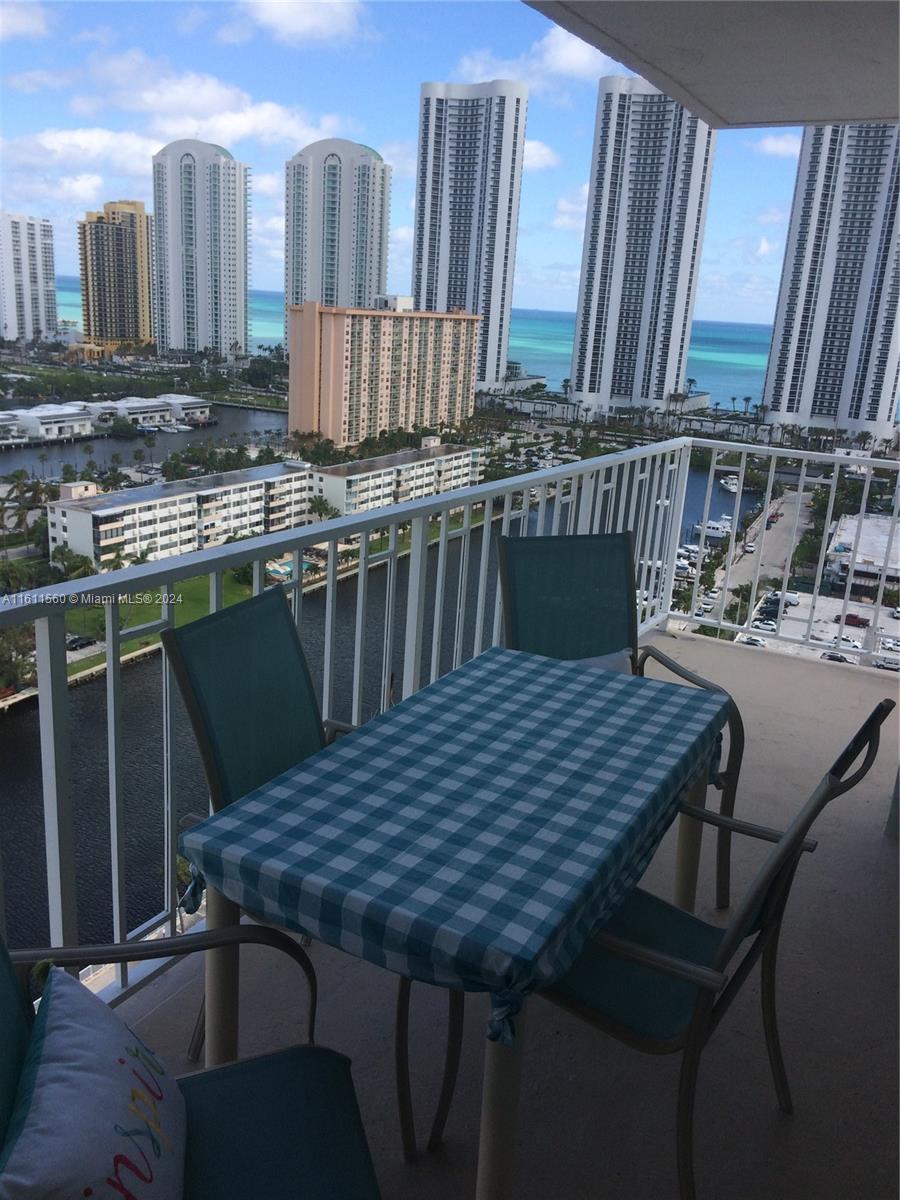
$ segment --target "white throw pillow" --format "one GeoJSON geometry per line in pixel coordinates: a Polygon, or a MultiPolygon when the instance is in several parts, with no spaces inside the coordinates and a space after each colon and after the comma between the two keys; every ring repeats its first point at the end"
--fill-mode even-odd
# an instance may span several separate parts
{"type": "Polygon", "coordinates": [[[604,655],[575,660],[580,666],[603,669],[616,672],[630,674],[632,669],[631,651],[626,648],[619,651],[604,655]]]}
{"type": "Polygon", "coordinates": [[[104,1002],[60,968],[52,968],[36,1016],[5,1144],[0,1151],[0,1200],[178,1200],[182,1199],[187,1111],[179,1087],[156,1057],[104,1002]]]}

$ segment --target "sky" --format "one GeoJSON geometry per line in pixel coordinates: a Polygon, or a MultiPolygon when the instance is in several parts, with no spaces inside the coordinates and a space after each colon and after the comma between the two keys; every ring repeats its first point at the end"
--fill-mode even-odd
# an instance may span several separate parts
{"type": "MultiPolygon", "coordinates": [[[[223,145],[252,168],[252,286],[280,291],[283,285],[283,171],[285,160],[314,140],[339,135],[374,146],[394,168],[388,291],[409,293],[419,88],[423,80],[473,82],[496,78],[522,78],[530,87],[514,296],[515,307],[575,311],[598,79],[625,69],[516,0],[319,0],[310,4],[279,0],[171,2],[4,2],[0,8],[0,39],[2,207],[54,222],[57,274],[77,274],[77,219],[109,199],[151,199],[151,156],[170,140],[193,136],[223,145]]],[[[695,314],[700,319],[768,323],[773,319],[802,130],[781,128],[719,132],[695,314]]]]}

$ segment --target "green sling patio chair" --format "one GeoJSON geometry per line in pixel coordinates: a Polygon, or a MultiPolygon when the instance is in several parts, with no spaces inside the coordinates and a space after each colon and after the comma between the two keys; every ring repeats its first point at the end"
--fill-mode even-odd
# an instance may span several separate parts
{"type": "Polygon", "coordinates": [[[692,817],[732,832],[774,843],[774,847],[727,926],[720,928],[637,888],[602,929],[596,933],[570,971],[542,996],[633,1048],[657,1055],[682,1051],[677,1107],[677,1161],[681,1200],[694,1200],[693,1111],[701,1053],[757,961],[761,959],[761,1001],[766,1044],[779,1106],[786,1115],[793,1111],[776,1020],[776,963],[781,927],[794,875],[803,852],[816,849],[807,834],[828,803],[853,788],[868,772],[878,751],[880,726],[896,704],[889,698],[880,702],[783,833],[691,806],[683,807],[692,817]],[[854,773],[848,773],[862,754],[864,759],[854,773]]]}
{"type": "MultiPolygon", "coordinates": [[[[257,596],[180,627],[164,630],[161,637],[198,743],[214,813],[318,751],[354,726],[331,720],[323,721],[306,659],[285,593],[281,587],[273,587],[257,596]]],[[[398,993],[396,1067],[401,1129],[405,1157],[412,1158],[414,1142],[407,1044],[410,980],[401,979],[398,993]]],[[[189,1051],[189,1059],[198,1061],[203,1043],[205,1009],[201,1005],[189,1051]]]]}
{"type": "MultiPolygon", "coordinates": [[[[688,684],[726,694],[725,689],[687,669],[654,646],[638,647],[638,632],[633,537],[630,531],[616,534],[498,538],[499,574],[503,609],[505,646],[563,660],[578,660],[643,676],[648,661],[655,661],[688,684]]],[[[733,816],[744,745],[744,729],[738,707],[730,697],[728,751],[724,765],[717,765],[710,777],[710,784],[721,792],[720,813],[733,816]]],[[[717,836],[716,907],[727,908],[730,902],[730,872],[731,832],[722,828],[717,836]]]]}
{"type": "MultiPolygon", "coordinates": [[[[323,1200],[378,1200],[380,1194],[360,1116],[347,1057],[313,1043],[311,1025],[309,1043],[177,1079],[188,1115],[183,1200],[244,1200],[255,1196],[323,1200]]],[[[177,937],[115,945],[8,951],[0,940],[0,1154],[6,1138],[29,1043],[34,1014],[30,991],[30,967],[44,960],[71,969],[94,964],[130,962],[175,957],[247,942],[269,946],[290,955],[314,984],[310,960],[294,940],[276,930],[254,926],[239,926],[177,937]]],[[[108,1136],[105,1127],[97,1136],[108,1136]]]]}
{"type": "MultiPolygon", "coordinates": [[[[643,675],[647,661],[657,661],[682,680],[698,687],[726,693],[724,688],[684,668],[655,647],[639,647],[632,533],[560,536],[498,537],[499,580],[504,618],[504,643],[508,648],[643,675]]],[[[461,1050],[465,999],[463,991],[449,991],[449,1023],[443,1081],[428,1143],[429,1152],[439,1148],[455,1087],[461,1050]]],[[[722,793],[720,812],[728,818],[733,814],[744,744],[744,729],[737,705],[731,700],[728,719],[729,745],[727,760],[710,774],[710,783],[722,793]]],[[[725,825],[717,831],[716,907],[727,908],[730,902],[730,856],[732,831],[725,825]]]]}

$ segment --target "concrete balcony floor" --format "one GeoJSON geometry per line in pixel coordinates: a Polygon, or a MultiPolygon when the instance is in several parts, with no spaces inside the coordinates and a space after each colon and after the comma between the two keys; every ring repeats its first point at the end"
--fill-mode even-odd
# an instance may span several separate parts
{"type": "MultiPolygon", "coordinates": [[[[878,760],[865,782],[826,811],[814,831],[820,848],[801,862],[786,919],[779,965],[781,1037],[797,1112],[786,1118],[777,1110],[758,1010],[758,967],[705,1051],[698,1090],[696,1152],[699,1200],[848,1200],[892,1200],[897,1194],[897,845],[883,833],[897,766],[897,723],[886,725],[878,760]]],[[[677,1195],[673,1125],[679,1058],[638,1055],[536,998],[531,1004],[524,1061],[516,1200],[660,1200],[677,1195]]],[[[783,828],[878,698],[897,694],[897,676],[865,668],[812,662],[687,635],[654,637],[671,656],[731,689],[741,708],[748,733],[738,816],[783,828]]],[[[396,979],[377,968],[316,944],[311,951],[321,981],[317,1041],[350,1055],[360,1105],[385,1200],[457,1200],[474,1195],[486,1000],[469,996],[463,1063],[443,1152],[407,1167],[402,1161],[394,1095],[392,1044],[396,979]]],[[[257,1054],[298,1041],[305,1001],[298,969],[272,951],[248,948],[243,957],[241,1054],[257,1054]]],[[[184,1056],[202,985],[199,956],[161,976],[122,1006],[123,1015],[176,1072],[191,1069],[184,1056]]],[[[414,987],[413,1062],[420,1142],[424,1142],[439,1083],[447,997],[435,988],[414,987]]],[[[735,839],[733,895],[739,897],[765,852],[762,844],[735,839]]],[[[672,893],[674,838],[671,830],[644,881],[664,897],[672,893]]],[[[697,911],[712,920],[714,843],[706,834],[697,911]]]]}

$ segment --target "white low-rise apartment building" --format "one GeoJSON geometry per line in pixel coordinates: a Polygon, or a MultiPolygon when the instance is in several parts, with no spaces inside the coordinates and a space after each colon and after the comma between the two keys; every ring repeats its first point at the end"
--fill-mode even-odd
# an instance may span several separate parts
{"type": "Polygon", "coordinates": [[[84,481],[60,485],[60,499],[47,505],[50,550],[67,545],[73,552],[90,558],[100,570],[126,564],[140,554],[153,561],[218,545],[230,539],[284,531],[319,519],[310,512],[313,497],[324,497],[342,516],[475,485],[483,474],[481,448],[439,444],[438,438],[425,438],[423,448],[326,468],[315,468],[305,461],[292,461],[184,480],[158,483],[100,494],[95,483],[84,481]]]}
{"type": "Polygon", "coordinates": [[[167,398],[152,398],[126,397],[116,401],[85,402],[84,407],[92,414],[96,424],[106,424],[115,418],[124,418],[136,426],[161,427],[174,424],[177,418],[167,398]]]}
{"type": "Polygon", "coordinates": [[[167,403],[170,407],[174,417],[177,421],[195,425],[202,425],[208,423],[210,419],[210,402],[197,396],[173,394],[162,394],[156,398],[159,403],[167,403]]]}
{"type": "Polygon", "coordinates": [[[10,446],[27,444],[28,436],[22,427],[15,412],[5,411],[0,413],[0,446],[10,446]]]}
{"type": "Polygon", "coordinates": [[[9,410],[7,416],[14,419],[31,442],[51,442],[91,436],[93,429],[92,415],[83,404],[43,404],[25,408],[9,410]]]}
{"type": "Polygon", "coordinates": [[[422,498],[478,484],[483,476],[482,448],[441,444],[437,438],[424,438],[422,448],[314,470],[313,493],[322,497],[342,515],[350,515],[380,507],[422,498]]]}
{"type": "Polygon", "coordinates": [[[308,522],[311,477],[309,464],[301,462],[276,464],[192,479],[158,483],[99,495],[95,484],[82,482],[61,485],[59,500],[48,505],[50,552],[64,544],[76,553],[89,557],[100,569],[127,563],[139,554],[155,560],[220,545],[229,539],[282,531],[308,522]]]}

